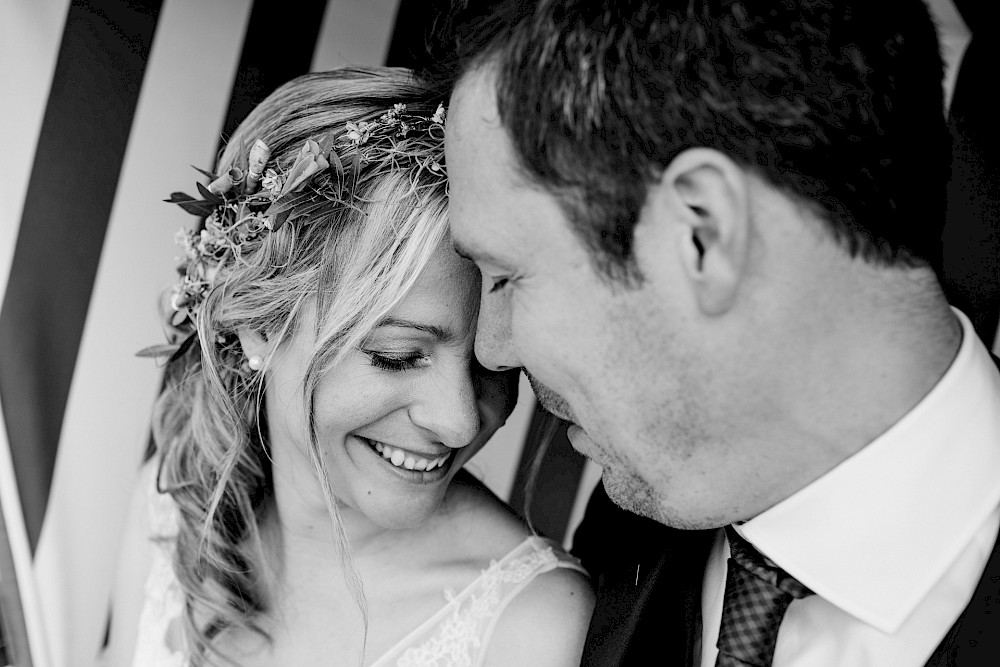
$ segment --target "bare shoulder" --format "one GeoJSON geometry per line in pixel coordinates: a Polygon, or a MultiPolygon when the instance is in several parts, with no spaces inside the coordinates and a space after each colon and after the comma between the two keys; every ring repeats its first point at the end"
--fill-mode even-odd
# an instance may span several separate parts
{"type": "MultiPolygon", "coordinates": [[[[488,667],[514,665],[554,667],[579,665],[582,650],[594,605],[594,595],[589,580],[579,571],[566,567],[556,567],[535,576],[514,596],[500,613],[491,635],[484,665],[488,667]]],[[[523,520],[475,478],[464,476],[453,481],[442,517],[450,536],[453,553],[461,552],[472,561],[482,563],[501,559],[522,544],[532,533],[523,520]]]]}
{"type": "Polygon", "coordinates": [[[461,546],[460,551],[471,560],[486,562],[503,557],[531,535],[531,531],[523,520],[483,484],[468,474],[456,478],[450,486],[447,499],[440,515],[443,529],[448,533],[452,549],[461,546]]]}
{"type": "Polygon", "coordinates": [[[514,597],[499,618],[490,642],[485,665],[489,667],[514,664],[553,667],[579,665],[584,643],[594,606],[594,595],[588,580],[578,571],[566,568],[557,568],[541,574],[531,581],[524,590],[514,597]]]}

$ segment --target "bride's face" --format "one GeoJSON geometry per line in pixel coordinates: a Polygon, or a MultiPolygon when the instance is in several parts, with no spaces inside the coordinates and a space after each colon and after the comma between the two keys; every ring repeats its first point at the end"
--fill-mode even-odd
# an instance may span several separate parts
{"type": "MultiPolygon", "coordinates": [[[[480,429],[471,371],[480,279],[473,265],[455,254],[449,241],[440,246],[410,292],[357,349],[352,351],[321,380],[315,395],[316,424],[319,446],[325,457],[334,493],[344,510],[355,509],[376,525],[388,528],[406,528],[420,524],[437,509],[453,476],[481,445],[468,446],[480,429]]],[[[302,399],[303,377],[315,344],[311,320],[299,324],[294,335],[280,347],[270,367],[266,396],[276,492],[282,483],[310,507],[322,506],[322,497],[308,453],[308,422],[302,399]]]]}

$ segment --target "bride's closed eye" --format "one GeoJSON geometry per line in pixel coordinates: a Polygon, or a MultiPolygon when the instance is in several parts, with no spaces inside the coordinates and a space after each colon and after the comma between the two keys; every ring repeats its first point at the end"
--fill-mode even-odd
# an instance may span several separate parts
{"type": "Polygon", "coordinates": [[[364,351],[370,358],[372,366],[390,372],[399,372],[413,369],[425,365],[426,359],[424,355],[419,353],[399,354],[394,354],[366,350],[364,351]]]}

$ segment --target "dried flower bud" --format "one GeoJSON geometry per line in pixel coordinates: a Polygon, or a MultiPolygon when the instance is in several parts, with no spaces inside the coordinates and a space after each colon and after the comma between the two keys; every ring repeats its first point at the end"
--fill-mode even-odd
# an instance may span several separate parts
{"type": "Polygon", "coordinates": [[[248,165],[245,191],[249,194],[255,193],[259,186],[263,174],[264,168],[270,156],[270,150],[266,144],[258,138],[248,153],[248,165]]]}
{"type": "Polygon", "coordinates": [[[270,156],[270,150],[266,144],[258,138],[249,152],[248,159],[248,173],[250,177],[255,177],[259,179],[270,156]]]}
{"type": "Polygon", "coordinates": [[[214,194],[221,195],[230,191],[234,187],[234,182],[230,174],[226,173],[211,182],[208,186],[208,190],[214,194]]]}

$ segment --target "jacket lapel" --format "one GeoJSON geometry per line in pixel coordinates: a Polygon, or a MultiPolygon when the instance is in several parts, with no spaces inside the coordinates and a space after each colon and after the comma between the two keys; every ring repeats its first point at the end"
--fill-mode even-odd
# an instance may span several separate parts
{"type": "Polygon", "coordinates": [[[687,531],[670,528],[620,509],[607,497],[602,485],[598,485],[590,500],[584,520],[574,536],[574,551],[591,574],[597,587],[597,601],[584,650],[582,665],[606,667],[649,664],[650,656],[655,656],[656,664],[690,665],[701,634],[700,603],[703,574],[715,531],[687,531]]]}

